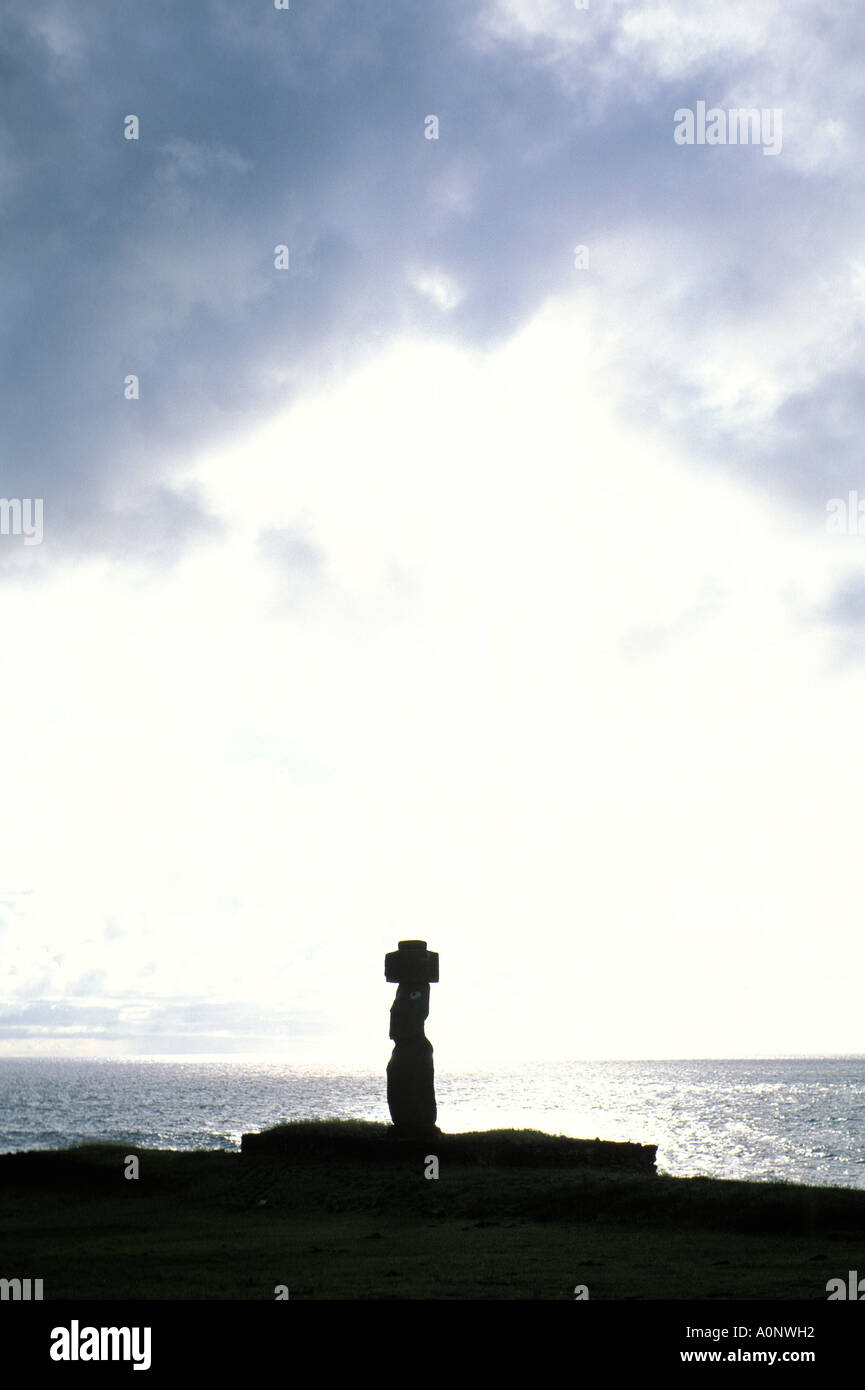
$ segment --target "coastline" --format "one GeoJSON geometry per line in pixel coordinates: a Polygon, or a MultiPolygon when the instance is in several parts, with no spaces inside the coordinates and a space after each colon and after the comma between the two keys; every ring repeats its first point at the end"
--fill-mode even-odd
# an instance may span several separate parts
{"type": "Polygon", "coordinates": [[[43,1279],[44,1299],[273,1300],[284,1287],[292,1299],[573,1300],[575,1287],[585,1287],[590,1299],[826,1300],[826,1282],[859,1267],[865,1236],[865,1192],[849,1189],[657,1175],[641,1154],[637,1167],[602,1161],[606,1145],[523,1131],[438,1136],[408,1146],[382,1137],[388,1127],[349,1121],[305,1121],[272,1130],[243,1152],[147,1150],[114,1143],[0,1155],[0,1271],[6,1277],[43,1279]],[[439,1157],[438,1177],[425,1175],[430,1154],[439,1157]]]}

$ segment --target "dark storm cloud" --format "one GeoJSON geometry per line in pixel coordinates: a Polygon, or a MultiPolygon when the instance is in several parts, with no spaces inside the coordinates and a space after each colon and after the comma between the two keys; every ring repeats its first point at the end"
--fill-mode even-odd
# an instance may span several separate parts
{"type": "MultiPolygon", "coordinates": [[[[542,44],[477,43],[478,8],[460,3],[369,5],[320,0],[277,11],[264,0],[178,4],[176,0],[92,0],[84,7],[11,0],[1,21],[3,92],[0,194],[6,269],[2,289],[4,368],[0,487],[4,496],[44,496],[46,537],[53,555],[68,547],[170,562],[186,542],[214,528],[195,492],[176,483],[177,466],[211,441],[223,441],[409,327],[482,345],[512,332],[552,293],[575,289],[572,246],[589,243],[622,328],[613,241],[649,229],[668,246],[666,264],[636,292],[633,327],[622,330],[622,400],[629,414],[664,419],[699,448],[760,479],[774,468],[783,486],[799,493],[827,470],[828,445],[861,434],[862,396],[838,380],[832,428],[820,411],[820,395],[785,407],[796,451],[729,439],[690,389],[688,366],[708,326],[723,320],[734,327],[787,291],[791,277],[828,273],[842,261],[859,213],[848,195],[830,217],[816,215],[838,192],[828,174],[814,190],[799,169],[756,149],[721,152],[675,147],[671,113],[728,83],[731,66],[662,80],[621,57],[615,42],[628,5],[579,17],[587,36],[566,83],[558,79],[542,44]],[[435,271],[452,279],[463,297],[445,312],[417,287],[418,278],[435,271]],[[681,350],[661,365],[653,357],[653,324],[662,325],[681,350]],[[131,373],[140,379],[140,400],[124,399],[123,383],[131,373]],[[123,139],[124,117],[140,118],[140,140],[123,139]],[[289,246],[290,269],[274,269],[274,247],[289,246]],[[440,139],[424,139],[424,118],[440,120],[440,139]]],[[[824,20],[814,44],[839,46],[839,62],[864,20],[853,13],[846,33],[824,20]]],[[[809,10],[794,6],[797,25],[809,23],[809,10]]],[[[745,78],[761,58],[742,63],[745,78]]]]}

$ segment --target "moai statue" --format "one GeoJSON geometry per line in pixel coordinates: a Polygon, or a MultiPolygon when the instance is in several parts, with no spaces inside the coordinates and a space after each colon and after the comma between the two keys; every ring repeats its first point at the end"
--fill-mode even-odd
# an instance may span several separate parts
{"type": "Polygon", "coordinates": [[[424,1034],[424,1024],[429,1012],[430,984],[439,980],[439,953],[427,951],[426,941],[409,940],[398,942],[398,950],[385,956],[385,979],[399,985],[390,1012],[390,1036],[395,1044],[387,1069],[387,1096],[391,1117],[398,1132],[405,1135],[437,1132],[435,1123],[437,1111],[434,1089],[433,1047],[424,1034]]]}

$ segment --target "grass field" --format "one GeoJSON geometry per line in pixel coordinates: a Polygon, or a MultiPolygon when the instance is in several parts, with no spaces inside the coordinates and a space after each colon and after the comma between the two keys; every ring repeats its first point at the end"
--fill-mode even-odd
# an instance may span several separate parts
{"type": "Polygon", "coordinates": [[[43,1278],[45,1299],[273,1299],[280,1284],[296,1299],[573,1299],[576,1285],[586,1285],[591,1299],[825,1299],[827,1280],[865,1267],[865,1191],[669,1177],[621,1169],[558,1165],[544,1153],[544,1136],[528,1132],[467,1136],[458,1161],[443,1151],[439,1178],[427,1179],[421,1150],[381,1151],[382,1126],[350,1122],[307,1122],[281,1129],[280,1152],[256,1154],[138,1150],[116,1144],[0,1157],[0,1277],[43,1278]],[[125,1178],[129,1153],[139,1158],[139,1178],[125,1178]],[[504,1142],[511,1159],[500,1161],[504,1142]]]}

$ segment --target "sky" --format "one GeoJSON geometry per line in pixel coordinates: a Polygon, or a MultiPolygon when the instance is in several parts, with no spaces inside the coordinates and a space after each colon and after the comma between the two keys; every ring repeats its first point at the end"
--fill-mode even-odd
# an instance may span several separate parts
{"type": "Polygon", "coordinates": [[[494,1059],[718,1057],[860,1053],[864,946],[860,880],[865,688],[865,433],[862,5],[698,0],[489,0],[355,4],[344,0],[149,0],[7,0],[0,18],[0,391],[0,597],[3,796],[0,800],[0,1055],[236,1054],[342,1066],[383,1066],[390,1050],[383,956],[402,938],[425,938],[442,960],[427,1031],[448,1071],[494,1059]]]}

